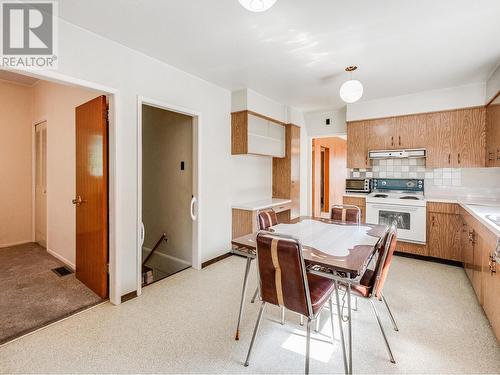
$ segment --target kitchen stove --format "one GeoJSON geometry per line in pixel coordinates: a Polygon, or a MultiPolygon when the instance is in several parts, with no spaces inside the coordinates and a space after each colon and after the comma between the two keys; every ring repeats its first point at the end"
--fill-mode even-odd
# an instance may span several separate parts
{"type": "Polygon", "coordinates": [[[373,185],[374,191],[367,196],[366,201],[366,219],[367,223],[381,224],[390,225],[395,219],[398,224],[398,239],[407,242],[412,242],[424,244],[426,240],[426,202],[424,194],[424,180],[416,179],[373,179],[373,185]]]}

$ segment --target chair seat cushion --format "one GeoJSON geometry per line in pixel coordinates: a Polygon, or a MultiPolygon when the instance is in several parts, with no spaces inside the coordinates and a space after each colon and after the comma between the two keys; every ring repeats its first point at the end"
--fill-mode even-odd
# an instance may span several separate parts
{"type": "Polygon", "coordinates": [[[308,273],[307,275],[313,312],[315,314],[319,311],[328,299],[334,290],[335,286],[334,281],[330,279],[312,274],[308,273]]]}
{"type": "Polygon", "coordinates": [[[375,281],[376,275],[374,271],[370,269],[367,269],[360,280],[359,284],[353,284],[351,288],[353,293],[361,295],[363,297],[369,297],[373,288],[375,281]]]}

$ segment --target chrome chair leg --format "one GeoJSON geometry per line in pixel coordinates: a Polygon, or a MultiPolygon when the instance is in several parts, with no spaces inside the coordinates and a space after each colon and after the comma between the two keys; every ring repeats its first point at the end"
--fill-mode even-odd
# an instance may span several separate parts
{"type": "Polygon", "coordinates": [[[258,295],[259,291],[258,287],[257,287],[251,300],[251,303],[254,303],[258,295]]]}
{"type": "Polygon", "coordinates": [[[253,258],[247,257],[245,272],[243,283],[242,290],[240,305],[238,320],[235,336],[235,340],[239,340],[239,336],[240,330],[239,330],[242,317],[244,301],[245,301],[247,286],[250,267],[252,259],[253,258]]]}
{"type": "Polygon", "coordinates": [[[308,318],[307,325],[307,332],[306,347],[306,351],[305,370],[305,374],[309,374],[309,369],[310,353],[310,349],[311,329],[311,322],[312,322],[310,318],[308,318]]]}
{"type": "Polygon", "coordinates": [[[264,311],[266,302],[262,302],[258,316],[257,320],[252,337],[247,355],[247,357],[244,365],[247,367],[249,364],[250,357],[256,336],[260,326],[264,311]]]}
{"type": "Polygon", "coordinates": [[[315,327],[315,332],[318,333],[320,328],[320,313],[319,313],[316,318],[315,327]]]}
{"type": "Polygon", "coordinates": [[[334,330],[334,320],[333,307],[332,296],[330,296],[329,301],[330,316],[331,324],[332,338],[331,336],[332,342],[333,345],[335,343],[334,330]]]}
{"type": "Polygon", "coordinates": [[[381,322],[379,317],[374,303],[372,298],[370,298],[370,302],[372,306],[375,315],[381,332],[385,342],[386,347],[390,360],[391,363],[396,363],[394,358],[384,330],[381,322]]]}
{"type": "Polygon", "coordinates": [[[384,295],[382,293],[382,299],[389,313],[390,318],[393,325],[393,327],[395,331],[399,331],[399,329],[395,321],[394,317],[390,308],[384,295]]]}
{"type": "Polygon", "coordinates": [[[281,324],[284,325],[285,323],[285,308],[283,305],[281,308],[281,324]]]}
{"type": "Polygon", "coordinates": [[[348,374],[349,370],[347,364],[347,359],[346,352],[344,335],[343,328],[343,323],[342,314],[339,296],[339,284],[337,280],[335,280],[335,285],[336,301],[338,318],[341,342],[343,357],[345,374],[348,374]]]}

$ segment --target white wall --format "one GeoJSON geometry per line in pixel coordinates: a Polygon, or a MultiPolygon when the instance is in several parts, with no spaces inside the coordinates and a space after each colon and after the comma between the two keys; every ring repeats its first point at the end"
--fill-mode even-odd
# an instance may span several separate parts
{"type": "Polygon", "coordinates": [[[80,105],[102,94],[96,91],[44,81],[39,81],[33,87],[33,123],[47,121],[47,250],[52,254],[74,269],[76,254],[76,216],[75,207],[72,203],[76,190],[76,171],[75,126],[75,108],[80,105]]]}
{"type": "Polygon", "coordinates": [[[485,103],[488,103],[500,90],[500,62],[499,64],[488,80],[486,86],[486,98],[485,103]]]}
{"type": "Polygon", "coordinates": [[[352,104],[347,105],[346,121],[353,121],[366,119],[381,118],[400,115],[422,113],[478,106],[482,106],[485,102],[486,84],[484,83],[463,86],[424,92],[394,97],[385,98],[368,101],[362,101],[352,104]]]}
{"type": "Polygon", "coordinates": [[[32,121],[32,103],[33,97],[31,87],[0,81],[0,247],[32,241],[32,121]]]}
{"type": "Polygon", "coordinates": [[[347,134],[346,117],[346,109],[344,108],[337,110],[328,110],[308,112],[304,114],[308,135],[312,137],[323,136],[329,136],[339,134],[347,134]],[[326,119],[330,118],[330,125],[326,125],[326,119]]]}

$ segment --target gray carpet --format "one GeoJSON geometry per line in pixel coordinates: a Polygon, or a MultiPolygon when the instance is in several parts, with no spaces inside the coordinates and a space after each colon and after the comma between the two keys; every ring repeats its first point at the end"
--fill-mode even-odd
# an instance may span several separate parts
{"type": "Polygon", "coordinates": [[[65,265],[52,256],[42,247],[34,243],[0,249],[0,344],[51,323],[100,302],[100,298],[75,278],[74,274],[62,277],[57,276],[51,269],[65,265]]]}
{"type": "MultiPolygon", "coordinates": [[[[245,259],[231,256],[200,271],[188,269],[144,288],[142,295],[119,306],[103,304],[16,341],[0,347],[0,373],[208,373],[213,374],[304,373],[305,331],[294,314],[286,313],[286,326],[279,325],[279,309],[270,306],[265,314],[249,368],[243,365],[260,304],[250,304],[251,292],[245,305],[240,342],[233,341],[245,259]]],[[[368,302],[361,300],[353,318],[353,337],[354,373],[383,374],[441,374],[500,373],[500,348],[462,268],[411,259],[396,257],[391,268],[385,291],[400,328],[399,332],[393,331],[388,316],[381,303],[377,305],[397,362],[393,364],[389,362],[378,327],[368,302]]],[[[314,333],[311,348],[311,373],[344,373],[337,323],[334,346],[329,342],[330,326],[326,311],[321,320],[321,334],[314,333]]],[[[256,286],[255,264],[251,266],[250,291],[256,286]]]]}

